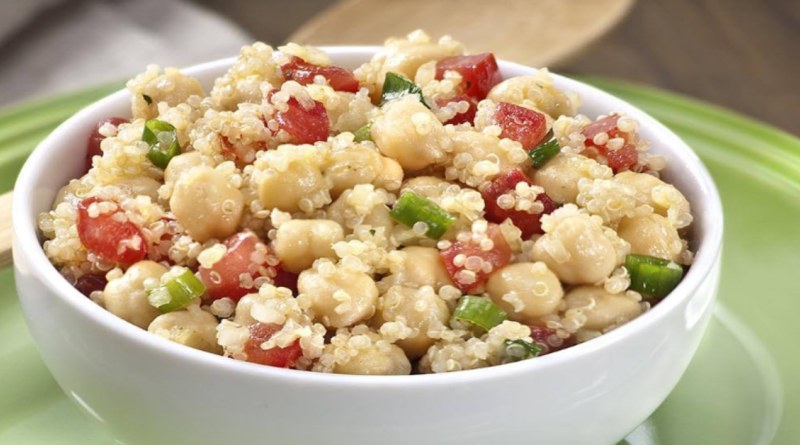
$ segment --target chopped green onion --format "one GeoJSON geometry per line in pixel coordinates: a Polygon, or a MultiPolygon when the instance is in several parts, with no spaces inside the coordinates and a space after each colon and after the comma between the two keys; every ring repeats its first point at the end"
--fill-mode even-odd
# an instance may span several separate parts
{"type": "Polygon", "coordinates": [[[528,359],[536,357],[540,354],[543,348],[539,345],[520,339],[515,340],[504,340],[504,348],[502,352],[504,363],[514,362],[528,359]]]}
{"type": "Polygon", "coordinates": [[[171,159],[181,153],[181,149],[178,143],[177,136],[177,132],[174,126],[164,121],[152,119],[145,122],[142,138],[150,147],[146,157],[155,165],[163,169],[166,168],[171,159]]]}
{"type": "Polygon", "coordinates": [[[153,102],[152,98],[148,95],[144,94],[142,96],[145,101],[148,105],[151,105],[153,102]]]}
{"type": "Polygon", "coordinates": [[[355,142],[372,141],[371,130],[371,122],[358,129],[353,133],[355,142]]]}
{"type": "Polygon", "coordinates": [[[629,289],[636,291],[644,295],[653,297],[662,298],[674,289],[682,279],[683,275],[683,268],[676,263],[668,260],[644,255],[637,255],[631,254],[626,256],[625,266],[630,276],[631,282],[629,289]]]}
{"type": "Polygon", "coordinates": [[[380,106],[391,100],[399,98],[407,94],[415,94],[419,96],[420,100],[426,107],[430,108],[424,96],[423,96],[421,88],[408,79],[401,75],[387,71],[385,78],[381,95],[380,106]]]}
{"type": "Polygon", "coordinates": [[[163,285],[156,288],[149,292],[148,297],[148,302],[162,313],[170,312],[185,308],[194,300],[204,294],[206,289],[204,285],[195,275],[191,270],[187,269],[182,274],[168,281],[163,285]]]}
{"type": "Polygon", "coordinates": [[[438,239],[447,232],[454,222],[455,218],[429,199],[411,192],[405,192],[399,198],[390,212],[390,216],[395,220],[416,231],[420,228],[420,234],[423,233],[428,237],[434,239],[438,239]]]}
{"type": "Polygon", "coordinates": [[[489,299],[469,295],[465,295],[459,300],[456,308],[452,315],[451,322],[454,321],[476,328],[482,331],[488,331],[493,327],[498,325],[507,319],[507,313],[489,299]]]}
{"type": "Polygon", "coordinates": [[[533,149],[529,151],[529,155],[533,162],[534,168],[540,168],[552,158],[560,152],[560,147],[558,143],[555,139],[553,139],[539,145],[533,149]]]}

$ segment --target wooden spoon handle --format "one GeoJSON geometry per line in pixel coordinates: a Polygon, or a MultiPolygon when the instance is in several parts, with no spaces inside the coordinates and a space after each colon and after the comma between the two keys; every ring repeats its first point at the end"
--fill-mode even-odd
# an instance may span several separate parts
{"type": "Polygon", "coordinates": [[[11,207],[12,199],[12,192],[7,192],[7,193],[0,195],[0,269],[10,266],[12,263],[12,255],[11,251],[12,247],[12,211],[11,207]]]}

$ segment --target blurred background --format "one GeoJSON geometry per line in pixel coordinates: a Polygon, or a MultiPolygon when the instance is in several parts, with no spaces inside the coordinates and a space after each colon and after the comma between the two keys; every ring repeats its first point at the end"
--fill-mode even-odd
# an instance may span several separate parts
{"type": "Polygon", "coordinates": [[[724,106],[800,135],[800,59],[797,52],[800,39],[800,1],[796,0],[477,0],[408,0],[403,2],[383,0],[193,0],[0,0],[0,106],[124,79],[142,70],[147,63],[182,66],[237,54],[239,46],[257,39],[275,45],[294,38],[302,43],[357,44],[379,44],[385,37],[423,28],[435,37],[448,32],[474,51],[493,49],[502,57],[575,75],[607,77],[660,87],[724,106]]]}

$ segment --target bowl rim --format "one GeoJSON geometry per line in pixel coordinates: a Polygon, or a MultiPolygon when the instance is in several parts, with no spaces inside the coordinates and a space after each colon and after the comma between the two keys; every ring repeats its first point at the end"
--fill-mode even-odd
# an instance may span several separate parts
{"type": "MultiPolygon", "coordinates": [[[[392,376],[370,376],[318,373],[271,367],[227,358],[181,345],[159,337],[120,319],[87,298],[68,283],[47,258],[38,237],[37,214],[32,207],[39,179],[48,169],[48,153],[58,148],[63,135],[96,110],[128,98],[128,90],[122,89],[87,106],[62,123],[37,146],[23,165],[14,187],[12,220],[14,241],[14,256],[24,257],[31,270],[25,273],[36,274],[51,293],[63,300],[71,309],[138,346],[171,359],[185,360],[194,366],[204,366],[235,375],[260,378],[293,384],[394,389],[432,385],[459,385],[527,373],[533,374],[543,369],[558,366],[580,356],[598,352],[638,334],[664,318],[692,296],[710,274],[720,259],[722,243],[722,206],[718,191],[708,171],[694,151],[672,131],[648,114],[627,102],[588,84],[551,72],[557,83],[566,89],[577,92],[582,97],[589,93],[603,103],[609,102],[624,106],[626,114],[633,115],[642,126],[670,139],[670,150],[680,157],[685,166],[684,170],[693,176],[700,189],[697,195],[703,202],[704,218],[695,218],[695,225],[701,220],[703,237],[697,245],[693,264],[679,285],[660,303],[632,321],[590,341],[532,360],[448,373],[392,376]]],[[[332,57],[357,57],[366,61],[381,48],[376,46],[317,46],[332,57]]],[[[220,75],[238,58],[230,57],[191,66],[180,70],[194,76],[216,71],[220,75]]],[[[534,74],[538,69],[499,59],[500,70],[516,70],[534,74]]]]}

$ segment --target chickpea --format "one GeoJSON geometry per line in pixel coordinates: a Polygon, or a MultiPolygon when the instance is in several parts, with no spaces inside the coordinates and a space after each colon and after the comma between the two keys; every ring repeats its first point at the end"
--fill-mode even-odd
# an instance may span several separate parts
{"type": "Polygon", "coordinates": [[[152,119],[158,116],[158,103],[165,102],[171,107],[185,102],[191,95],[204,96],[205,94],[199,81],[182,73],[174,68],[166,68],[162,74],[149,68],[146,72],[136,77],[128,83],[128,87],[132,94],[132,109],[134,118],[152,119]]]}
{"type": "Polygon", "coordinates": [[[158,190],[161,184],[157,180],[144,176],[139,177],[132,177],[126,178],[117,183],[116,185],[124,189],[130,196],[147,196],[151,198],[151,201],[156,202],[158,199],[158,190]]]}
{"type": "Polygon", "coordinates": [[[276,254],[281,261],[283,268],[290,272],[297,273],[309,268],[317,258],[332,258],[336,257],[331,245],[344,239],[344,232],[341,226],[333,220],[291,220],[280,225],[277,231],[274,246],[276,254]]]}
{"type": "Polygon", "coordinates": [[[376,346],[372,346],[359,350],[357,354],[344,363],[337,363],[333,369],[333,373],[343,374],[366,375],[407,375],[411,373],[411,364],[401,348],[390,343],[385,350],[376,346]]]}
{"type": "Polygon", "coordinates": [[[562,152],[551,159],[541,168],[535,171],[533,181],[544,188],[546,194],[557,203],[575,203],[579,192],[578,183],[581,178],[596,179],[607,179],[612,177],[611,169],[598,163],[591,159],[584,156],[562,152]]]}
{"type": "Polygon", "coordinates": [[[431,325],[446,325],[450,317],[450,312],[445,301],[429,288],[423,289],[418,289],[402,286],[392,286],[385,295],[380,298],[378,304],[378,311],[375,318],[381,324],[385,322],[392,322],[402,320],[406,326],[415,330],[414,334],[404,339],[399,340],[395,343],[403,350],[410,359],[420,358],[436,340],[428,337],[427,332],[431,325]]]}
{"type": "MultiPolygon", "coordinates": [[[[518,145],[507,146],[497,137],[492,135],[479,132],[467,131],[458,132],[453,135],[453,153],[456,158],[460,154],[469,154],[473,163],[490,160],[496,157],[497,161],[497,172],[513,168],[530,161],[525,151],[518,145]]],[[[459,162],[457,158],[453,162],[459,162]]]]}
{"type": "Polygon", "coordinates": [[[374,228],[383,227],[389,230],[393,227],[394,223],[390,216],[389,210],[386,204],[389,197],[384,191],[375,188],[371,185],[362,184],[341,194],[326,210],[326,218],[339,223],[348,234],[358,225],[369,225],[374,228]]]}
{"type": "Polygon", "coordinates": [[[442,148],[449,144],[449,139],[442,124],[431,111],[427,108],[413,95],[408,95],[402,98],[389,102],[383,106],[383,113],[374,120],[371,129],[372,136],[378,148],[382,154],[396,160],[405,170],[419,170],[446,160],[442,148]]]}
{"type": "Polygon", "coordinates": [[[179,155],[171,159],[164,171],[164,180],[165,184],[174,184],[181,176],[197,166],[204,165],[208,165],[206,158],[204,158],[202,154],[196,151],[191,151],[179,155]]]}
{"type": "Polygon", "coordinates": [[[668,184],[649,174],[626,171],[618,173],[613,180],[632,187],[637,190],[640,202],[651,206],[657,214],[665,216],[676,229],[681,229],[690,225],[693,219],[691,213],[689,202],[679,190],[672,185],[668,184]]]}
{"type": "Polygon", "coordinates": [[[196,306],[187,309],[168,313],[160,315],[149,324],[148,331],[171,341],[197,349],[217,354],[222,354],[222,348],[216,341],[216,330],[218,323],[216,317],[196,306]]]}
{"type": "Polygon", "coordinates": [[[393,284],[400,284],[416,288],[424,286],[432,286],[436,291],[444,285],[453,285],[452,281],[438,250],[431,247],[410,246],[402,249],[405,255],[405,259],[402,268],[386,279],[393,284]]]}
{"type": "Polygon", "coordinates": [[[357,144],[344,149],[336,151],[331,154],[328,164],[324,170],[324,177],[332,183],[331,193],[334,197],[358,184],[371,183],[380,173],[382,156],[372,147],[362,144],[357,144]]]}
{"type": "Polygon", "coordinates": [[[569,284],[593,284],[601,281],[610,275],[617,265],[618,257],[614,244],[608,238],[604,232],[601,225],[593,221],[586,215],[579,214],[565,217],[556,223],[555,227],[536,241],[533,250],[533,256],[535,260],[544,262],[559,278],[563,282],[569,284]]]}
{"type": "Polygon", "coordinates": [[[130,266],[123,276],[108,282],[103,292],[102,303],[108,311],[129,322],[144,329],[161,313],[148,302],[145,281],[151,281],[154,285],[158,285],[159,279],[163,274],[167,272],[167,268],[158,263],[151,261],[140,261],[130,266]]]}
{"type": "Polygon", "coordinates": [[[497,103],[502,102],[508,102],[519,105],[525,105],[540,110],[554,118],[563,115],[575,115],[577,103],[554,86],[551,77],[541,74],[515,77],[503,81],[492,88],[487,98],[497,103]]]}
{"type": "Polygon", "coordinates": [[[448,181],[434,176],[420,176],[405,180],[401,189],[401,193],[407,190],[410,190],[418,195],[430,198],[436,198],[442,195],[445,189],[451,185],[448,181]]]}
{"type": "Polygon", "coordinates": [[[300,204],[302,200],[310,198],[321,193],[327,196],[328,186],[320,170],[316,166],[295,162],[285,171],[280,172],[270,169],[260,176],[257,186],[260,200],[266,209],[272,209],[277,208],[283,211],[290,212],[305,211],[311,209],[302,209],[300,204]]]}
{"type": "Polygon", "coordinates": [[[569,309],[588,307],[594,299],[593,307],[581,310],[587,320],[582,328],[601,331],[624,324],[640,315],[642,311],[640,303],[630,297],[623,294],[609,294],[603,287],[593,286],[581,286],[568,291],[564,299],[569,309]]]}
{"type": "Polygon", "coordinates": [[[307,304],[310,313],[325,326],[331,328],[347,327],[371,317],[374,313],[378,295],[378,289],[371,276],[363,272],[350,270],[340,266],[335,266],[329,261],[315,262],[315,268],[306,270],[301,273],[298,280],[298,290],[302,295],[297,297],[304,301],[300,304],[307,304]]]}
{"type": "Polygon", "coordinates": [[[620,221],[617,231],[620,237],[631,245],[631,253],[656,257],[678,262],[683,246],[677,231],[664,216],[656,214],[649,214],[632,218],[624,218],[620,221]]]}
{"type": "Polygon", "coordinates": [[[399,189],[402,183],[404,176],[404,172],[402,167],[398,162],[391,158],[383,156],[382,155],[380,168],[378,174],[373,182],[377,187],[381,187],[388,191],[395,191],[399,189]]]}
{"type": "Polygon", "coordinates": [[[193,168],[182,176],[176,183],[170,202],[170,206],[177,220],[197,242],[203,242],[212,238],[224,238],[236,232],[244,210],[244,199],[242,193],[228,182],[224,173],[207,166],[199,166],[193,168]]]}
{"type": "Polygon", "coordinates": [[[536,263],[518,263],[509,265],[497,271],[491,275],[486,285],[486,290],[492,300],[508,314],[509,319],[523,323],[533,323],[540,317],[551,313],[556,310],[564,295],[562,287],[558,278],[544,263],[538,262],[536,263]]]}

